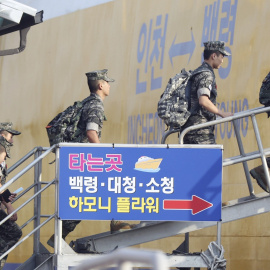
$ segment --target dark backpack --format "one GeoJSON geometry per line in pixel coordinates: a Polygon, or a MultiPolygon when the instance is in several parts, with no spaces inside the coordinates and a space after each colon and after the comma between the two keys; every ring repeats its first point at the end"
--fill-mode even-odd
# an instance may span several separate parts
{"type": "Polygon", "coordinates": [[[50,121],[46,127],[47,132],[50,144],[50,146],[63,142],[78,142],[83,132],[78,126],[83,109],[84,104],[90,100],[90,96],[82,101],[77,101],[62,112],[60,113],[54,118],[50,121]]]}
{"type": "Polygon", "coordinates": [[[194,75],[206,71],[210,71],[205,69],[199,69],[194,72],[182,69],[180,73],[176,74],[173,78],[170,78],[165,90],[161,96],[157,108],[158,116],[163,120],[168,127],[177,129],[182,127],[186,122],[190,116],[197,108],[195,108],[190,112],[191,102],[191,82],[190,78],[194,75]]]}

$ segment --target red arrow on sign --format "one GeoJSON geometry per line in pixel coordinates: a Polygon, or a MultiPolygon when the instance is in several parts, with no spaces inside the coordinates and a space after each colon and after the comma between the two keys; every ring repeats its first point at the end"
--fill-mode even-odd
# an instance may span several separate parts
{"type": "Polygon", "coordinates": [[[166,210],[192,210],[192,214],[194,215],[207,209],[213,206],[213,204],[195,195],[192,195],[192,200],[163,200],[163,209],[166,210]]]}

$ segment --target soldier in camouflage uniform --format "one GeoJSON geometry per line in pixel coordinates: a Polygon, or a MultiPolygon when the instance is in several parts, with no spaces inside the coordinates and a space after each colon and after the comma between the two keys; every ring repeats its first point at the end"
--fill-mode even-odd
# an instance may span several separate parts
{"type": "MultiPolygon", "coordinates": [[[[21,236],[22,236],[22,232],[18,225],[14,222],[17,220],[17,215],[16,213],[12,216],[0,226],[0,256],[1,256],[8,250],[17,243],[21,236]]],[[[1,163],[5,160],[6,156],[10,158],[10,146],[12,146],[12,144],[7,141],[3,136],[0,136],[0,163],[1,163]]],[[[11,202],[5,202],[3,198],[2,197],[2,201],[0,201],[0,221],[1,221],[14,211],[14,207],[13,209],[11,202]]],[[[0,262],[0,270],[2,270],[6,261],[7,257],[6,255],[0,262]]],[[[9,200],[13,200],[13,196],[9,196],[9,200]]]]}
{"type": "MultiPolygon", "coordinates": [[[[192,82],[191,85],[191,111],[194,111],[186,123],[183,127],[183,129],[191,126],[208,122],[216,119],[216,114],[222,117],[226,117],[234,115],[230,112],[224,112],[218,109],[216,106],[217,89],[215,76],[214,69],[218,69],[221,65],[223,61],[224,56],[229,56],[230,54],[225,50],[224,46],[224,42],[218,41],[210,41],[204,43],[204,61],[200,67],[193,72],[203,71],[191,77],[192,82]]],[[[214,126],[204,128],[188,132],[184,138],[184,144],[215,144],[214,126]]]]}
{"type": "MultiPolygon", "coordinates": [[[[4,137],[7,141],[13,144],[13,136],[15,135],[19,135],[22,133],[18,131],[13,129],[13,123],[11,122],[2,122],[4,123],[0,123],[0,135],[4,137]]],[[[5,160],[0,164],[0,170],[1,184],[3,185],[5,184],[7,175],[8,175],[7,170],[7,166],[5,160]]]]}
{"type": "MultiPolygon", "coordinates": [[[[106,97],[109,96],[110,90],[110,86],[109,82],[113,82],[115,81],[107,76],[108,69],[98,70],[86,73],[88,84],[90,92],[90,96],[84,100],[84,104],[82,114],[80,120],[78,124],[78,127],[82,132],[80,136],[74,140],[77,142],[86,143],[86,142],[93,143],[100,143],[101,139],[101,132],[103,125],[103,123],[106,119],[104,112],[104,107],[103,102],[106,97]]],[[[82,221],[78,220],[64,220],[62,223],[62,237],[64,240],[66,236],[75,229],[75,227],[82,221]]],[[[53,234],[47,242],[52,248],[54,245],[54,236],[53,234]]],[[[118,222],[117,224],[123,225],[127,223],[118,222]]]]}
{"type": "MultiPolygon", "coordinates": [[[[259,95],[259,102],[267,107],[270,106],[270,71],[263,81],[262,84],[259,95]]],[[[261,165],[257,167],[256,167],[251,170],[250,171],[251,176],[255,179],[260,187],[265,191],[269,193],[269,189],[268,187],[266,178],[263,166],[261,165]]],[[[270,175],[270,158],[269,156],[266,160],[267,161],[268,171],[270,175]]],[[[270,112],[268,112],[268,117],[270,117],[270,112]]]]}
{"type": "Polygon", "coordinates": [[[105,70],[100,70],[87,73],[86,74],[90,91],[90,95],[88,100],[83,107],[82,114],[78,126],[83,132],[80,142],[100,143],[101,137],[101,131],[103,126],[103,122],[106,118],[104,112],[104,107],[103,102],[105,98],[109,95],[110,91],[110,86],[109,82],[113,82],[115,81],[107,76],[107,69],[103,69],[105,70]]]}

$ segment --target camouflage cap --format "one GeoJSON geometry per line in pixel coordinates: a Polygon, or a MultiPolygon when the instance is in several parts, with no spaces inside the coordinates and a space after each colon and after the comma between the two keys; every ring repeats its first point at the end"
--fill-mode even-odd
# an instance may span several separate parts
{"type": "Polygon", "coordinates": [[[17,131],[13,129],[12,130],[13,123],[11,122],[3,122],[1,123],[0,124],[0,132],[3,131],[7,131],[12,134],[15,135],[19,135],[22,133],[18,131],[17,131]]]}
{"type": "Polygon", "coordinates": [[[10,158],[10,147],[14,145],[13,144],[9,142],[2,136],[0,136],[0,145],[2,145],[5,149],[7,157],[10,158]]]}
{"type": "Polygon", "coordinates": [[[230,53],[225,50],[225,42],[221,41],[209,41],[204,43],[205,49],[206,50],[216,50],[220,52],[224,55],[227,56],[231,55],[230,53]]]}
{"type": "Polygon", "coordinates": [[[114,82],[115,80],[108,77],[107,75],[108,69],[104,69],[102,70],[98,70],[86,73],[86,75],[89,81],[90,80],[103,80],[109,82],[114,82]]]}

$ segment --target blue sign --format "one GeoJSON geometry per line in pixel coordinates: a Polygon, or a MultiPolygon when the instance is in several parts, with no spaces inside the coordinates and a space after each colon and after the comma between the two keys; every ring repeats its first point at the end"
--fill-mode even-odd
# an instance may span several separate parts
{"type": "Polygon", "coordinates": [[[100,144],[100,147],[82,146],[60,146],[59,177],[59,217],[63,220],[109,220],[113,218],[117,220],[180,221],[221,221],[222,160],[222,146],[217,146],[205,148],[197,147],[188,148],[175,145],[171,148],[166,146],[149,146],[142,147],[135,145],[119,146],[115,145],[110,147],[100,144]]]}

